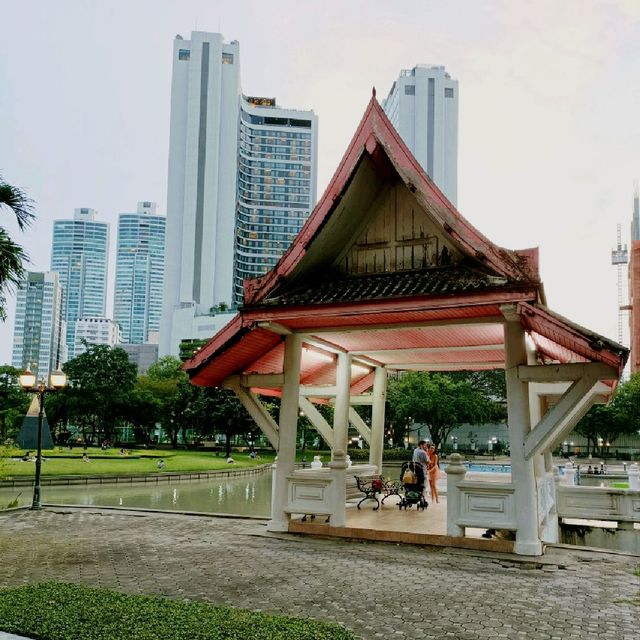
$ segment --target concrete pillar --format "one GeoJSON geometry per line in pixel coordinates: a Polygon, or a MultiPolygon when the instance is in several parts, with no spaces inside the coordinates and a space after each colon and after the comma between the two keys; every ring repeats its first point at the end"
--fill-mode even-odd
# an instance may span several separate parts
{"type": "Polygon", "coordinates": [[[295,467],[299,393],[301,354],[301,337],[295,333],[285,336],[284,371],[284,380],[279,418],[279,446],[273,486],[271,518],[267,526],[268,531],[288,531],[289,514],[285,512],[288,502],[288,481],[287,476],[291,474],[295,467]]]}
{"type": "Polygon", "coordinates": [[[331,509],[332,513],[330,522],[332,526],[344,526],[346,522],[345,498],[346,494],[346,471],[347,467],[346,456],[348,439],[351,375],[351,355],[344,353],[338,354],[336,378],[336,395],[334,409],[333,440],[332,458],[329,466],[332,470],[333,479],[331,496],[332,504],[331,509]]]}
{"type": "Polygon", "coordinates": [[[382,467],[384,440],[385,411],[387,387],[387,370],[383,367],[376,367],[374,375],[373,396],[371,430],[370,449],[369,464],[376,466],[378,473],[381,473],[382,467]]]}
{"type": "Polygon", "coordinates": [[[512,480],[515,486],[515,496],[518,528],[516,534],[515,553],[522,555],[542,555],[542,546],[538,526],[538,510],[536,481],[533,461],[524,459],[524,439],[531,430],[528,384],[519,380],[517,366],[523,364],[527,364],[527,356],[524,331],[518,319],[506,321],[504,328],[505,342],[505,360],[509,432],[512,473],[512,480]]]}
{"type": "Polygon", "coordinates": [[[461,494],[458,485],[466,477],[466,469],[463,463],[464,459],[459,453],[454,453],[449,456],[448,460],[446,473],[447,477],[447,536],[465,536],[465,528],[457,524],[461,511],[461,494]]]}

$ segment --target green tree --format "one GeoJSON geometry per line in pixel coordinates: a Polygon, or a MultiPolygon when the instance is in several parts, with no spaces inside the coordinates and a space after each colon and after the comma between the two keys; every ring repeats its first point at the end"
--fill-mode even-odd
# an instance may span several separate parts
{"type": "Polygon", "coordinates": [[[2,365],[0,368],[0,444],[9,438],[14,438],[17,432],[29,406],[30,398],[20,387],[18,378],[21,372],[17,369],[8,365],[2,365]]]}
{"type": "Polygon", "coordinates": [[[595,405],[589,411],[579,422],[574,430],[588,440],[587,455],[590,451],[590,446],[595,451],[599,442],[613,444],[620,436],[640,432],[640,373],[636,373],[628,380],[619,384],[614,395],[609,404],[605,405],[595,405]]]}
{"type": "Polygon", "coordinates": [[[116,427],[119,421],[127,419],[136,381],[136,366],[129,361],[127,354],[124,350],[106,345],[90,345],[86,351],[65,364],[62,368],[68,377],[68,386],[61,392],[67,396],[69,417],[81,427],[86,443],[92,443],[100,436],[104,439],[113,441],[116,427]]]}
{"type": "Polygon", "coordinates": [[[197,393],[189,383],[187,374],[181,369],[181,360],[173,356],[165,356],[151,366],[145,376],[140,376],[137,383],[138,390],[148,394],[156,400],[158,408],[158,420],[169,434],[173,448],[178,448],[178,438],[181,428],[183,433],[183,439],[186,443],[186,437],[188,410],[197,393]]]}
{"type": "Polygon", "coordinates": [[[438,447],[445,442],[453,429],[465,423],[482,423],[504,419],[504,405],[490,397],[474,383],[465,378],[436,373],[411,372],[395,380],[390,381],[388,393],[389,407],[395,427],[394,436],[400,438],[401,424],[406,426],[411,422],[425,423],[428,427],[434,444],[438,447]]]}
{"type": "MultiPolygon", "coordinates": [[[[12,240],[5,228],[0,225],[0,320],[6,320],[6,291],[13,286],[18,286],[24,275],[23,263],[28,259],[22,248],[12,240]]],[[[22,190],[5,182],[0,174],[0,212],[7,209],[12,211],[21,230],[25,229],[32,221],[34,217],[32,202],[22,190]]]]}

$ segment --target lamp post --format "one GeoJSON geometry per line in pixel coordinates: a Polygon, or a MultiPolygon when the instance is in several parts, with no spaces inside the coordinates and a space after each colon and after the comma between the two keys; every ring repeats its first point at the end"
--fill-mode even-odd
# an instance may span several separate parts
{"type": "Polygon", "coordinates": [[[35,476],[33,498],[31,508],[33,510],[41,510],[40,495],[40,485],[42,454],[42,425],[44,413],[44,398],[47,393],[58,391],[66,385],[66,375],[59,369],[51,373],[49,377],[49,387],[42,378],[36,384],[36,376],[28,369],[19,376],[20,385],[25,392],[37,394],[38,398],[39,406],[37,436],[37,454],[35,466],[35,476]]]}

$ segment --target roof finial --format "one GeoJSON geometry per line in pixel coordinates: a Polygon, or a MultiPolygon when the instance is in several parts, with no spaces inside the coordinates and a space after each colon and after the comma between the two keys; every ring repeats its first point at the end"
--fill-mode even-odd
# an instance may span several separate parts
{"type": "Polygon", "coordinates": [[[372,97],[375,98],[376,96],[376,89],[374,85],[372,88],[372,97]]]}

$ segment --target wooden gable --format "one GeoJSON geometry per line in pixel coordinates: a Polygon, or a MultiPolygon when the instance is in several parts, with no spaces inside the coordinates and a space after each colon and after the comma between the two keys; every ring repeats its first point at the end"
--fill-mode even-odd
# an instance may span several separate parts
{"type": "Polygon", "coordinates": [[[355,242],[343,252],[334,264],[335,269],[345,275],[357,275],[425,269],[459,264],[462,260],[462,254],[418,202],[414,196],[402,181],[397,180],[395,184],[384,190],[374,203],[365,220],[365,228],[361,230],[355,242]]]}

